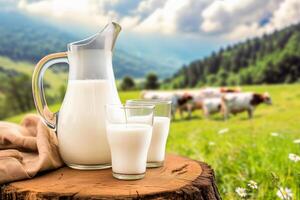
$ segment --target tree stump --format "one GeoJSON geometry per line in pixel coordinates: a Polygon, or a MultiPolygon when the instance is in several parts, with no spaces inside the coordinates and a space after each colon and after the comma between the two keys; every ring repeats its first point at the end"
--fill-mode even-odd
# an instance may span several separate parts
{"type": "Polygon", "coordinates": [[[51,199],[161,199],[206,199],[210,200],[217,199],[221,199],[216,185],[213,170],[205,163],[174,155],[167,155],[164,167],[159,168],[147,169],[146,175],[144,179],[132,181],[124,181],[118,180],[112,177],[111,169],[88,171],[83,171],[71,169],[67,167],[61,168],[55,171],[42,174],[32,179],[15,182],[2,186],[0,196],[2,200],[24,199],[28,200],[51,199]]]}

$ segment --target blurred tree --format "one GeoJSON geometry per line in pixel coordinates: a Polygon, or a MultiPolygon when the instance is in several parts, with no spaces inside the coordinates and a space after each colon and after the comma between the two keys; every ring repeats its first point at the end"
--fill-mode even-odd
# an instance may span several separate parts
{"type": "Polygon", "coordinates": [[[65,85],[61,85],[59,88],[59,98],[60,102],[62,102],[64,98],[66,91],[66,86],[65,85]]]}
{"type": "Polygon", "coordinates": [[[226,79],[227,85],[232,86],[238,86],[240,82],[240,80],[237,74],[230,74],[227,79],[227,81],[226,79]]]}
{"type": "Polygon", "coordinates": [[[208,75],[206,79],[208,81],[206,83],[209,85],[213,86],[217,85],[217,79],[216,75],[208,75]]]}
{"type": "Polygon", "coordinates": [[[148,75],[147,73],[145,87],[147,89],[157,89],[159,88],[159,84],[157,75],[154,73],[149,73],[148,75]]]}
{"type": "Polygon", "coordinates": [[[189,65],[185,66],[174,75],[168,84],[172,85],[172,83],[177,82],[176,86],[181,88],[188,87],[193,87],[203,85],[247,84],[278,83],[291,83],[299,81],[300,40],[300,23],[299,23],[278,31],[276,31],[272,34],[265,34],[261,37],[246,40],[245,42],[240,42],[228,47],[222,48],[217,52],[212,52],[211,55],[200,60],[193,61],[189,65]],[[181,83],[177,81],[181,79],[181,83]]]}
{"type": "Polygon", "coordinates": [[[120,89],[125,91],[130,90],[136,89],[135,88],[135,83],[133,78],[129,76],[125,76],[122,80],[120,87],[120,89]]]}
{"type": "Polygon", "coordinates": [[[0,117],[3,118],[13,114],[16,114],[22,112],[26,112],[33,109],[34,105],[33,99],[32,96],[31,83],[31,79],[28,75],[9,70],[2,69],[3,74],[7,75],[5,76],[0,76],[0,82],[1,80],[0,89],[1,96],[0,101],[0,108],[2,111],[0,117]]]}
{"type": "Polygon", "coordinates": [[[226,86],[227,84],[228,73],[223,69],[221,69],[218,73],[217,85],[222,86],[226,86]]]}
{"type": "Polygon", "coordinates": [[[4,93],[7,106],[11,106],[14,109],[18,111],[23,112],[27,111],[33,108],[33,103],[31,93],[31,82],[30,80],[27,84],[26,81],[27,77],[26,77],[22,75],[22,77],[11,77],[7,80],[7,84],[1,84],[1,89],[4,93]]]}
{"type": "Polygon", "coordinates": [[[4,94],[0,92],[0,119],[4,118],[7,114],[7,111],[5,103],[6,100],[4,99],[6,98],[4,94]]]}
{"type": "Polygon", "coordinates": [[[8,102],[11,102],[15,104],[18,109],[22,112],[25,112],[31,110],[34,106],[32,95],[31,86],[31,80],[29,76],[27,75],[23,74],[21,75],[9,78],[9,80],[7,90],[7,98],[8,102]]]}
{"type": "Polygon", "coordinates": [[[251,70],[247,69],[243,70],[240,72],[240,83],[247,84],[253,84],[253,80],[251,72],[251,70]]]}

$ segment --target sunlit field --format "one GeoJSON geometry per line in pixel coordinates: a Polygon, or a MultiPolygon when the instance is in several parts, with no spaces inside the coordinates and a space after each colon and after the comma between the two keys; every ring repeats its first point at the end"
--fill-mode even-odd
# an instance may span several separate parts
{"type": "MultiPolygon", "coordinates": [[[[211,119],[204,119],[201,111],[194,112],[192,119],[182,119],[177,115],[171,126],[170,134],[167,147],[167,152],[183,155],[195,159],[207,162],[214,168],[219,190],[224,199],[238,199],[239,197],[234,190],[238,187],[242,187],[247,189],[247,198],[252,199],[277,199],[278,186],[291,189],[293,194],[293,199],[300,199],[300,161],[296,162],[289,158],[290,153],[300,155],[300,144],[298,139],[300,139],[300,84],[294,85],[260,86],[242,87],[243,90],[259,92],[263,92],[268,91],[272,97],[273,105],[269,106],[265,105],[260,105],[255,112],[253,120],[249,120],[246,112],[235,116],[231,116],[228,121],[223,121],[221,114],[214,115],[211,119]],[[252,189],[247,185],[250,180],[257,182],[259,189],[252,189]]],[[[139,98],[140,92],[135,90],[134,92],[121,92],[120,94],[122,101],[134,98],[139,98]]],[[[24,116],[19,115],[6,120],[17,122],[24,116]]],[[[59,105],[54,105],[51,109],[58,109],[59,105]]]]}

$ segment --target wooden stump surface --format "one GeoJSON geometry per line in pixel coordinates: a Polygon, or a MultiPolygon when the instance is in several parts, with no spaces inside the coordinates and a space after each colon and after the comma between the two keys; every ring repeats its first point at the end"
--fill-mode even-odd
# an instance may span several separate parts
{"type": "Polygon", "coordinates": [[[0,196],[2,200],[21,199],[28,199],[32,200],[45,199],[220,199],[220,197],[215,182],[213,170],[207,164],[179,156],[171,155],[167,155],[164,167],[159,168],[147,169],[146,175],[144,179],[132,181],[124,181],[118,180],[112,177],[111,169],[102,170],[86,171],[75,170],[66,167],[41,175],[29,180],[15,182],[2,186],[0,196]]]}

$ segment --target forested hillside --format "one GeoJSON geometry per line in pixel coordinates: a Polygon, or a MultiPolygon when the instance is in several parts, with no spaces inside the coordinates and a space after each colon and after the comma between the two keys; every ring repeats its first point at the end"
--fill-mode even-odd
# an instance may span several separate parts
{"type": "MultiPolygon", "coordinates": [[[[3,11],[2,12],[0,7],[0,56],[4,56],[16,61],[28,61],[34,64],[44,56],[51,53],[65,51],[68,43],[79,40],[86,36],[78,35],[75,30],[73,34],[59,29],[37,19],[26,16],[19,13],[11,13],[3,11]]],[[[171,66],[167,67],[162,65],[157,61],[138,57],[131,53],[117,48],[114,53],[114,58],[113,60],[115,76],[121,78],[126,75],[138,78],[144,77],[149,71],[159,71],[159,77],[164,78],[173,74],[175,69],[171,66]]]]}
{"type": "Polygon", "coordinates": [[[167,79],[166,84],[174,88],[191,87],[206,85],[227,85],[250,84],[259,84],[268,83],[272,84],[277,83],[292,83],[300,81],[300,24],[297,24],[273,33],[269,35],[265,35],[230,46],[225,49],[220,49],[217,53],[213,53],[209,56],[203,59],[194,61],[188,65],[181,68],[171,79],[167,79]]]}
{"type": "MultiPolygon", "coordinates": [[[[19,61],[14,61],[6,57],[0,56],[0,119],[30,110],[34,108],[32,96],[31,85],[31,77],[33,70],[34,65],[29,62],[19,61]]],[[[46,93],[47,101],[51,104],[55,102],[61,101],[63,97],[66,83],[67,73],[58,73],[52,70],[47,70],[44,82],[44,86],[46,89],[46,93]]]]}
{"type": "Polygon", "coordinates": [[[66,50],[66,44],[77,39],[75,36],[68,34],[60,30],[44,24],[33,19],[17,13],[12,13],[0,12],[0,55],[9,57],[14,60],[24,60],[29,61],[35,63],[44,56],[50,53],[66,50]]]}

